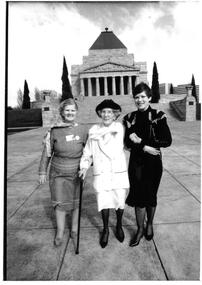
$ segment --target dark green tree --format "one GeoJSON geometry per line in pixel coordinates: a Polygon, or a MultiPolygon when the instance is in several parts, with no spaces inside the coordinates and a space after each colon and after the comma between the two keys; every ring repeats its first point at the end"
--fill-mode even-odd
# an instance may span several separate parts
{"type": "Polygon", "coordinates": [[[24,91],[23,96],[22,109],[30,109],[30,103],[29,90],[28,85],[26,80],[25,79],[24,86],[24,91]]]}
{"type": "Polygon", "coordinates": [[[153,68],[152,83],[152,88],[151,86],[152,92],[152,96],[151,103],[158,103],[160,99],[159,83],[158,78],[158,74],[156,62],[154,62],[153,68]]]}
{"type": "Polygon", "coordinates": [[[73,98],[71,87],[68,76],[68,71],[66,63],[65,57],[63,57],[63,71],[61,79],[62,81],[62,91],[61,102],[65,100],[65,99],[72,98],[73,98]]]}
{"type": "Polygon", "coordinates": [[[170,94],[173,94],[174,92],[173,85],[171,83],[170,88],[170,94]]]}
{"type": "Polygon", "coordinates": [[[191,84],[193,88],[192,91],[192,96],[195,97],[196,101],[197,102],[198,102],[198,98],[196,92],[196,88],[194,75],[192,73],[192,77],[191,84]]]}

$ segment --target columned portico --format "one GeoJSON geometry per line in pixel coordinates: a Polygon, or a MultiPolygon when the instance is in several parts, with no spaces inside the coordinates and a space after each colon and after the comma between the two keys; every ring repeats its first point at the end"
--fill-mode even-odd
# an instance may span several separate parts
{"type": "Polygon", "coordinates": [[[137,85],[139,81],[139,77],[137,76],[135,72],[131,73],[125,73],[121,72],[121,75],[118,71],[117,74],[109,74],[109,76],[108,76],[104,73],[96,74],[96,77],[93,75],[87,73],[82,75],[80,79],[80,92],[82,96],[86,96],[90,97],[95,96],[109,96],[114,95],[112,96],[121,95],[132,95],[132,89],[137,85]]]}

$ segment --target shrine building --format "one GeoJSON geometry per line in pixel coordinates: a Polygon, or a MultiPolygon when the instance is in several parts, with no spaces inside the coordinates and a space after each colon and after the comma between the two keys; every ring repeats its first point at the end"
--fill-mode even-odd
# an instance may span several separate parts
{"type": "Polygon", "coordinates": [[[88,96],[86,97],[97,96],[122,95],[132,95],[132,89],[140,82],[148,83],[147,78],[147,67],[146,62],[135,62],[133,54],[128,54],[126,46],[120,41],[112,31],[108,31],[108,27],[104,29],[106,30],[102,32],[90,48],[88,56],[83,56],[83,60],[81,65],[71,65],[71,80],[72,90],[74,97],[88,96]]]}

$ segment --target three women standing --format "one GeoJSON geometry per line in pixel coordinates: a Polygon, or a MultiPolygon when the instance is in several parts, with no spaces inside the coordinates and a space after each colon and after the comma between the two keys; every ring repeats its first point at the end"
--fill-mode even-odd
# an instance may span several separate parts
{"type": "Polygon", "coordinates": [[[51,128],[44,141],[44,146],[40,163],[39,172],[39,180],[40,184],[44,183],[46,180],[48,166],[50,162],[49,183],[52,203],[55,210],[57,229],[56,236],[54,242],[56,246],[61,245],[64,232],[66,215],[67,211],[72,211],[72,216],[71,235],[73,236],[77,232],[78,210],[79,201],[80,181],[78,175],[80,159],[82,154],[83,148],[87,139],[87,133],[84,127],[76,123],[75,121],[78,108],[76,102],[72,99],[66,99],[60,105],[59,111],[62,119],[62,122],[51,128]]]}
{"type": "Polygon", "coordinates": [[[151,96],[151,91],[147,84],[141,83],[133,89],[133,95],[137,111],[127,114],[123,119],[123,123],[125,127],[125,137],[124,134],[124,129],[121,123],[115,121],[121,113],[121,107],[112,100],[108,99],[100,103],[96,108],[96,112],[102,121],[90,128],[87,141],[87,134],[84,128],[78,125],[75,121],[77,110],[77,105],[73,99],[68,99],[62,102],[60,109],[60,113],[63,121],[60,125],[53,127],[46,137],[39,170],[40,176],[40,183],[44,183],[46,179],[47,168],[51,158],[49,181],[52,201],[56,212],[57,232],[55,240],[56,246],[61,244],[64,231],[66,211],[72,209],[72,233],[77,231],[79,188],[79,176],[85,178],[87,170],[93,162],[94,181],[93,185],[96,192],[98,211],[101,211],[103,223],[103,229],[100,241],[101,248],[105,248],[108,243],[109,231],[108,223],[109,221],[109,209],[113,207],[116,211],[117,220],[116,227],[116,237],[122,243],[124,239],[124,232],[122,226],[122,218],[126,201],[129,206],[135,207],[135,211],[138,229],[137,232],[130,242],[130,246],[134,246],[138,245],[144,233],[147,240],[153,239],[153,220],[157,204],[157,193],[163,171],[160,147],[167,147],[171,145],[172,140],[166,117],[164,113],[151,108],[150,104],[151,96]],[[129,162],[128,173],[123,143],[131,150],[129,162]],[[147,216],[146,231],[144,228],[145,216],[147,216]],[[128,196],[129,183],[130,189],[128,196]]]}
{"type": "Polygon", "coordinates": [[[85,177],[87,170],[93,162],[93,168],[94,178],[93,185],[96,192],[98,211],[101,211],[103,223],[103,230],[100,241],[101,248],[104,248],[108,244],[109,229],[108,225],[109,217],[109,209],[113,207],[116,211],[117,220],[116,229],[116,237],[122,243],[124,239],[124,233],[122,227],[122,218],[129,185],[126,161],[124,150],[123,139],[124,133],[124,129],[121,123],[115,121],[121,113],[121,107],[112,100],[106,99],[99,104],[96,108],[96,113],[102,119],[101,123],[93,126],[89,131],[89,136],[81,158],[80,169],[80,176],[85,177]]]}
{"type": "Polygon", "coordinates": [[[171,145],[172,140],[170,131],[167,122],[165,113],[152,109],[150,105],[151,97],[151,91],[148,85],[144,83],[141,83],[135,87],[133,91],[133,95],[137,109],[138,110],[128,114],[123,118],[123,123],[125,127],[125,136],[124,140],[126,147],[130,149],[129,170],[130,190],[126,202],[130,206],[135,208],[136,219],[138,228],[137,232],[130,242],[130,246],[137,246],[142,238],[144,233],[147,240],[151,240],[153,237],[153,220],[157,204],[157,193],[163,171],[160,147],[167,147],[171,145]],[[146,230],[144,231],[145,216],[147,216],[146,230]]]}

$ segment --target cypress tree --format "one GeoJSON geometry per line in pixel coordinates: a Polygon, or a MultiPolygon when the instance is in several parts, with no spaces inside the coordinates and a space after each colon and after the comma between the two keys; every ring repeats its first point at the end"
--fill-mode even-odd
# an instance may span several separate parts
{"type": "Polygon", "coordinates": [[[63,57],[63,71],[61,79],[62,81],[62,91],[61,102],[65,100],[65,99],[72,98],[73,98],[72,91],[71,92],[71,87],[68,76],[68,71],[66,63],[65,57],[63,57]]]}
{"type": "Polygon", "coordinates": [[[170,88],[170,94],[173,94],[174,93],[173,86],[171,83],[170,88]]]}
{"type": "Polygon", "coordinates": [[[191,84],[193,88],[192,91],[192,96],[195,97],[197,103],[198,101],[198,100],[196,92],[196,88],[194,75],[192,73],[192,77],[191,84]]]}
{"type": "Polygon", "coordinates": [[[30,109],[30,103],[29,90],[28,85],[26,80],[25,79],[24,86],[24,92],[23,96],[22,109],[30,109]]]}
{"type": "Polygon", "coordinates": [[[158,74],[156,62],[154,62],[153,68],[152,83],[152,96],[151,103],[158,103],[160,98],[159,83],[158,78],[158,74]]]}

